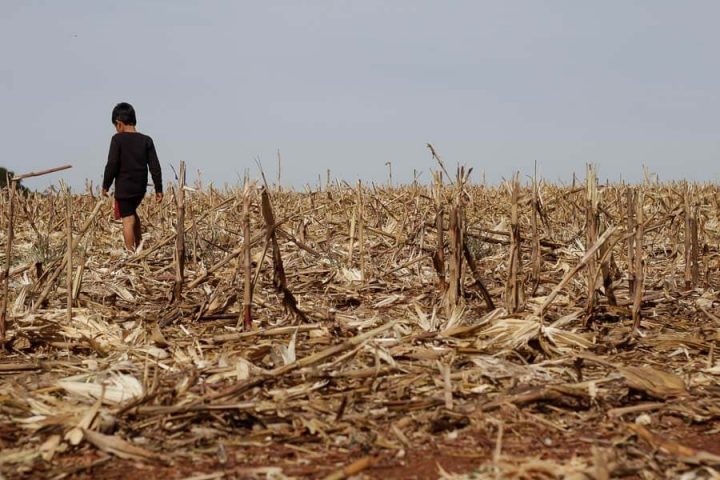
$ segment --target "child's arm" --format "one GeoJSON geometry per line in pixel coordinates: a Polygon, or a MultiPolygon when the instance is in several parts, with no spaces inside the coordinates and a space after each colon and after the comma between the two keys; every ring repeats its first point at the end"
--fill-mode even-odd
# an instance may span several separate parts
{"type": "Polygon", "coordinates": [[[153,181],[156,193],[156,196],[159,200],[162,199],[163,191],[161,168],[154,144],[151,139],[148,148],[148,164],[149,168],[153,181]]]}
{"type": "Polygon", "coordinates": [[[105,168],[102,188],[103,194],[107,194],[110,187],[117,176],[119,171],[119,165],[120,149],[115,137],[113,137],[110,145],[107,164],[105,168]]]}

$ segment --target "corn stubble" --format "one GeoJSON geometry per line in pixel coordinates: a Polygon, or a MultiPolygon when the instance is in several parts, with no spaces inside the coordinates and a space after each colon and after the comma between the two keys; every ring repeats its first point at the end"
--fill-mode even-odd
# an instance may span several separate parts
{"type": "MultiPolygon", "coordinates": [[[[450,176],[438,156],[441,168],[430,185],[387,186],[337,183],[299,192],[246,181],[242,188],[222,190],[185,185],[185,169],[160,206],[149,198],[139,208],[146,230],[141,251],[125,255],[119,225],[111,219],[110,203],[93,195],[51,191],[45,195],[2,191],[0,223],[5,312],[4,351],[0,359],[0,473],[6,477],[64,475],[101,466],[97,459],[76,471],[62,459],[97,451],[106,467],[123,458],[169,468],[196,460],[224,465],[229,454],[237,474],[283,476],[315,475],[342,478],[401,463],[403,455],[456,434],[485,437],[491,447],[477,450],[476,478],[603,478],[630,472],[661,476],[719,465],[716,454],[668,438],[665,418],[673,417],[702,426],[720,417],[720,363],[714,358],[720,324],[717,311],[720,226],[720,192],[715,185],[678,183],[600,184],[589,166],[585,186],[569,187],[533,180],[524,185],[517,174],[504,184],[491,187],[474,184],[465,168],[450,176]],[[594,445],[574,455],[542,456],[532,439],[511,437],[530,418],[540,436],[549,431],[572,442],[594,430],[594,445]],[[527,442],[533,448],[502,450],[511,441],[527,442]],[[275,457],[278,446],[296,453],[292,459],[275,457]],[[322,462],[329,453],[342,463],[322,462]]],[[[463,478],[441,467],[438,476],[463,478]]]]}

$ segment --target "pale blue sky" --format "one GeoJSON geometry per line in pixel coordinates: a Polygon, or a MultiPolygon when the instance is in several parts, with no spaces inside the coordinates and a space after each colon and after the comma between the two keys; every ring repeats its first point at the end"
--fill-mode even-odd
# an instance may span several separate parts
{"type": "Polygon", "coordinates": [[[205,181],[234,183],[246,167],[256,174],[254,159],[259,156],[271,178],[275,177],[277,148],[283,155],[283,182],[302,188],[330,168],[334,178],[386,181],[386,161],[392,161],[395,180],[410,181],[414,168],[426,172],[434,165],[424,143],[433,142],[448,164],[465,163],[494,182],[516,170],[528,174],[536,160],[545,179],[569,179],[573,170],[582,176],[585,162],[598,163],[601,178],[640,180],[644,163],[663,178],[720,179],[720,66],[717,48],[720,43],[720,1],[430,1],[416,0],[374,1],[52,1],[2,0],[0,23],[0,163],[19,172],[66,163],[75,165],[72,171],[27,183],[37,189],[61,178],[78,188],[87,177],[99,183],[113,130],[109,112],[117,101],[130,101],[138,110],[138,128],[154,137],[166,180],[172,175],[169,166],[185,159],[190,173],[201,169],[205,181]]]}

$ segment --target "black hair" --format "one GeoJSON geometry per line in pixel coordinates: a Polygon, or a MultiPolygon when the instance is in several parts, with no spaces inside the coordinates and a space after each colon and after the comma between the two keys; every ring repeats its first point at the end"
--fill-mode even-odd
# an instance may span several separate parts
{"type": "Polygon", "coordinates": [[[132,126],[136,125],[136,114],[134,108],[128,102],[122,102],[117,104],[114,108],[112,112],[112,124],[115,125],[117,121],[123,122],[124,124],[132,126]]]}

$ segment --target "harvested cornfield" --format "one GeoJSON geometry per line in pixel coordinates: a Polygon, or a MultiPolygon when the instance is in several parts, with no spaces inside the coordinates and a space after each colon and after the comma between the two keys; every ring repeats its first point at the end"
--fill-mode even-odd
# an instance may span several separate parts
{"type": "Polygon", "coordinates": [[[139,209],[145,231],[141,251],[127,255],[108,199],[59,191],[14,196],[12,207],[4,190],[0,217],[2,264],[7,266],[5,351],[0,358],[0,474],[6,478],[518,478],[717,478],[720,464],[720,364],[714,352],[720,338],[717,291],[720,284],[720,190],[715,184],[659,183],[599,185],[591,168],[585,182],[565,186],[514,178],[499,186],[477,185],[462,170],[453,178],[437,173],[432,185],[387,186],[338,183],[299,192],[248,182],[241,188],[221,190],[200,185],[169,188],[162,205],[148,198],[139,209]]]}

